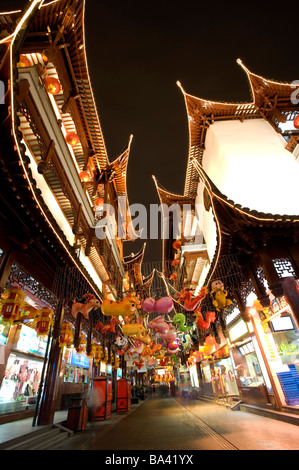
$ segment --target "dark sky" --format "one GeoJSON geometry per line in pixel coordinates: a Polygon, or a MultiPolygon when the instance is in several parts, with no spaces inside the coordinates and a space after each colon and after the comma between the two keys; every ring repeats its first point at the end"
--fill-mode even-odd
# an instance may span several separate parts
{"type": "MultiPolygon", "coordinates": [[[[86,41],[89,70],[110,161],[114,160],[123,150],[128,142],[130,134],[134,135],[128,167],[128,193],[130,203],[141,203],[147,205],[159,202],[152,178],[153,173],[162,185],[173,192],[183,193],[188,150],[188,131],[186,110],[182,93],[175,83],[179,80],[186,92],[202,98],[222,101],[251,101],[250,91],[245,72],[236,62],[237,57],[253,72],[268,78],[289,82],[299,79],[298,55],[298,0],[291,0],[287,2],[251,1],[227,2],[160,0],[145,1],[129,0],[120,1],[106,0],[86,0],[86,41]]],[[[148,241],[145,260],[154,260],[159,258],[160,243],[148,241]]],[[[8,10],[20,7],[25,2],[17,0],[1,1],[1,10],[8,10]]],[[[125,249],[128,253],[138,251],[141,242],[136,242],[125,249]]]]}

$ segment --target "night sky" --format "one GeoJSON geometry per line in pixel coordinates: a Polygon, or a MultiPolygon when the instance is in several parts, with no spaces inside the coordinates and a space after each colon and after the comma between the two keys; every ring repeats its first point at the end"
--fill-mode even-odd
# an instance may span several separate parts
{"type": "MultiPolygon", "coordinates": [[[[130,133],[134,136],[129,160],[127,185],[130,204],[139,202],[147,206],[151,203],[159,203],[152,175],[168,190],[178,193],[183,193],[188,152],[188,130],[186,110],[183,95],[176,84],[178,79],[186,92],[202,98],[213,100],[238,102],[251,101],[250,90],[246,74],[236,62],[239,57],[252,72],[274,80],[290,82],[299,78],[298,55],[298,0],[291,0],[286,3],[254,1],[227,2],[162,0],[140,1],[86,0],[86,45],[89,69],[103,133],[110,161],[118,157],[129,142],[130,133]]],[[[159,260],[161,243],[148,240],[145,261],[159,260]]],[[[1,11],[19,8],[26,2],[14,0],[1,1],[1,11]]],[[[137,252],[143,242],[126,243],[126,253],[137,252]]]]}

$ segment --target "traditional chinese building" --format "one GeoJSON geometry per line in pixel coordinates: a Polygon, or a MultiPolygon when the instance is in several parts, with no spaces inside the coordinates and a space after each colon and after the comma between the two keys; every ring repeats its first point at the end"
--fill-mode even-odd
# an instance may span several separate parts
{"type": "MultiPolygon", "coordinates": [[[[266,345],[281,340],[272,336],[274,326],[269,319],[273,313],[273,302],[279,298],[277,310],[286,322],[290,320],[295,337],[298,329],[298,275],[299,271],[298,244],[299,225],[298,186],[299,167],[297,162],[299,135],[298,127],[293,124],[299,112],[298,106],[293,98],[294,85],[266,79],[250,72],[242,63],[238,61],[247,75],[252,93],[252,103],[234,103],[217,102],[199,98],[185,92],[179,83],[185,100],[189,129],[189,151],[184,192],[183,196],[175,196],[157,185],[159,197],[167,206],[190,199],[194,213],[197,206],[200,217],[199,224],[202,229],[202,240],[201,249],[197,246],[192,247],[193,240],[180,239],[181,247],[177,250],[173,239],[163,241],[164,245],[163,254],[165,260],[179,258],[179,264],[173,268],[174,277],[165,270],[165,276],[174,291],[185,287],[192,288],[195,296],[201,286],[206,285],[212,293],[213,280],[222,280],[228,297],[231,301],[229,307],[215,309],[214,297],[208,295],[202,304],[202,315],[214,308],[217,320],[206,330],[199,330],[199,338],[202,343],[209,334],[215,335],[219,347],[223,345],[218,331],[225,333],[232,350],[236,338],[249,342],[254,335],[264,359],[264,383],[276,407],[290,403],[282,382],[283,372],[290,373],[286,356],[280,363],[274,352],[272,358],[266,345]],[[258,314],[249,313],[248,295],[254,293],[259,303],[258,314]],[[245,325],[240,335],[230,335],[230,330],[237,325],[245,325]],[[201,267],[199,276],[195,277],[194,269],[201,267]],[[191,255],[196,261],[190,264],[191,255]],[[186,248],[190,250],[186,258],[186,248]],[[265,321],[265,310],[268,316],[265,321]]],[[[243,399],[249,391],[243,386],[243,399]]]]}
{"type": "MultiPolygon", "coordinates": [[[[71,312],[72,301],[82,299],[86,293],[101,300],[106,291],[111,292],[115,299],[122,298],[124,270],[122,244],[131,237],[119,228],[119,222],[127,227],[130,221],[126,185],[126,173],[132,137],[124,151],[113,161],[109,161],[89,74],[85,48],[84,25],[85,0],[59,0],[47,3],[35,0],[26,3],[23,10],[1,14],[0,38],[1,58],[0,72],[5,91],[4,101],[0,108],[1,147],[0,152],[1,203],[0,246],[1,250],[0,277],[1,293],[6,287],[17,286],[26,292],[27,300],[24,310],[29,309],[28,299],[38,307],[47,306],[54,311],[53,339],[48,368],[50,372],[46,377],[39,419],[41,424],[51,422],[57,405],[55,398],[57,378],[63,358],[59,340],[62,322],[66,320],[74,326],[76,343],[79,347],[81,333],[85,334],[89,354],[94,340],[101,342],[101,334],[94,329],[93,314],[87,319],[80,312],[75,319],[71,312]],[[102,229],[110,235],[99,239],[96,232],[102,229]],[[105,204],[109,204],[112,210],[108,211],[105,204]]],[[[17,344],[12,338],[13,325],[10,333],[6,330],[3,337],[6,344],[6,362],[1,368],[1,382],[11,353],[17,354],[17,344]]],[[[40,379],[42,358],[34,353],[37,363],[36,374],[40,379]]],[[[76,383],[76,393],[83,394],[88,383],[76,383]]],[[[24,397],[22,386],[18,386],[13,398],[24,397]]],[[[73,366],[76,374],[86,378],[86,373],[73,366]]],[[[9,378],[13,373],[12,368],[4,385],[8,389],[11,385],[9,378]]],[[[70,384],[64,384],[66,394],[72,393],[70,384]]],[[[34,395],[38,394],[39,380],[35,380],[34,395]]],[[[109,357],[113,347],[109,344],[109,357]]]]}

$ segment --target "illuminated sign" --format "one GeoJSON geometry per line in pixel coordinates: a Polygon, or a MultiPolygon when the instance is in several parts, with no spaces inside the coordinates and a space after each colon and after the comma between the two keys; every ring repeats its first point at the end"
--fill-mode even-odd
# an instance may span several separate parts
{"type": "Polygon", "coordinates": [[[230,339],[232,342],[234,341],[248,333],[248,329],[246,323],[242,320],[241,319],[236,325],[231,328],[230,327],[229,334],[230,339]]]}
{"type": "Polygon", "coordinates": [[[89,358],[82,354],[79,354],[74,351],[76,350],[72,350],[69,355],[68,362],[70,364],[75,366],[84,368],[88,369],[89,367],[89,358]]]}

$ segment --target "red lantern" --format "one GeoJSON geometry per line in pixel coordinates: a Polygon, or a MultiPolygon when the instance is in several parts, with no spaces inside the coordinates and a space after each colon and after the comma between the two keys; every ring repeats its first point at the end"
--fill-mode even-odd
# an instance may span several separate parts
{"type": "Polygon", "coordinates": [[[176,259],[172,261],[171,263],[172,267],[173,265],[174,267],[179,265],[179,259],[176,259]]]}
{"type": "Polygon", "coordinates": [[[72,132],[68,132],[65,137],[66,142],[70,145],[73,146],[77,145],[79,141],[80,140],[78,135],[76,133],[72,132]]]}
{"type": "Polygon", "coordinates": [[[20,55],[20,60],[17,64],[17,67],[25,67],[32,66],[32,64],[28,57],[25,55],[20,55]]]}
{"type": "Polygon", "coordinates": [[[96,200],[95,198],[94,204],[97,206],[102,206],[104,203],[104,199],[100,197],[99,196],[96,200]]]}
{"type": "Polygon", "coordinates": [[[297,129],[299,129],[299,115],[297,115],[294,120],[293,123],[294,127],[297,129]]]}
{"type": "Polygon", "coordinates": [[[85,183],[86,182],[90,182],[91,180],[91,176],[89,172],[87,171],[81,171],[79,175],[81,182],[85,183]]]}
{"type": "Polygon", "coordinates": [[[178,274],[174,273],[172,275],[171,273],[170,279],[175,280],[177,279],[177,275],[178,274]]]}
{"type": "Polygon", "coordinates": [[[50,326],[53,322],[53,311],[48,308],[44,308],[36,312],[34,323],[37,334],[37,336],[44,336],[48,335],[50,326]]]}
{"type": "Polygon", "coordinates": [[[73,329],[71,324],[65,321],[65,322],[62,323],[61,332],[59,339],[60,347],[68,346],[72,343],[73,337],[73,329]]]}
{"type": "Polygon", "coordinates": [[[176,250],[180,248],[181,246],[181,241],[179,240],[175,240],[177,241],[174,241],[172,245],[175,250],[176,248],[176,250]]]}
{"type": "Polygon", "coordinates": [[[53,77],[46,77],[44,81],[45,87],[48,93],[54,95],[58,94],[61,90],[61,86],[59,80],[53,77]]]}
{"type": "Polygon", "coordinates": [[[25,301],[24,299],[26,294],[21,289],[17,288],[11,288],[9,292],[8,298],[2,300],[2,306],[1,315],[4,320],[12,323],[17,317],[20,309],[24,309],[25,305],[25,301]]]}

